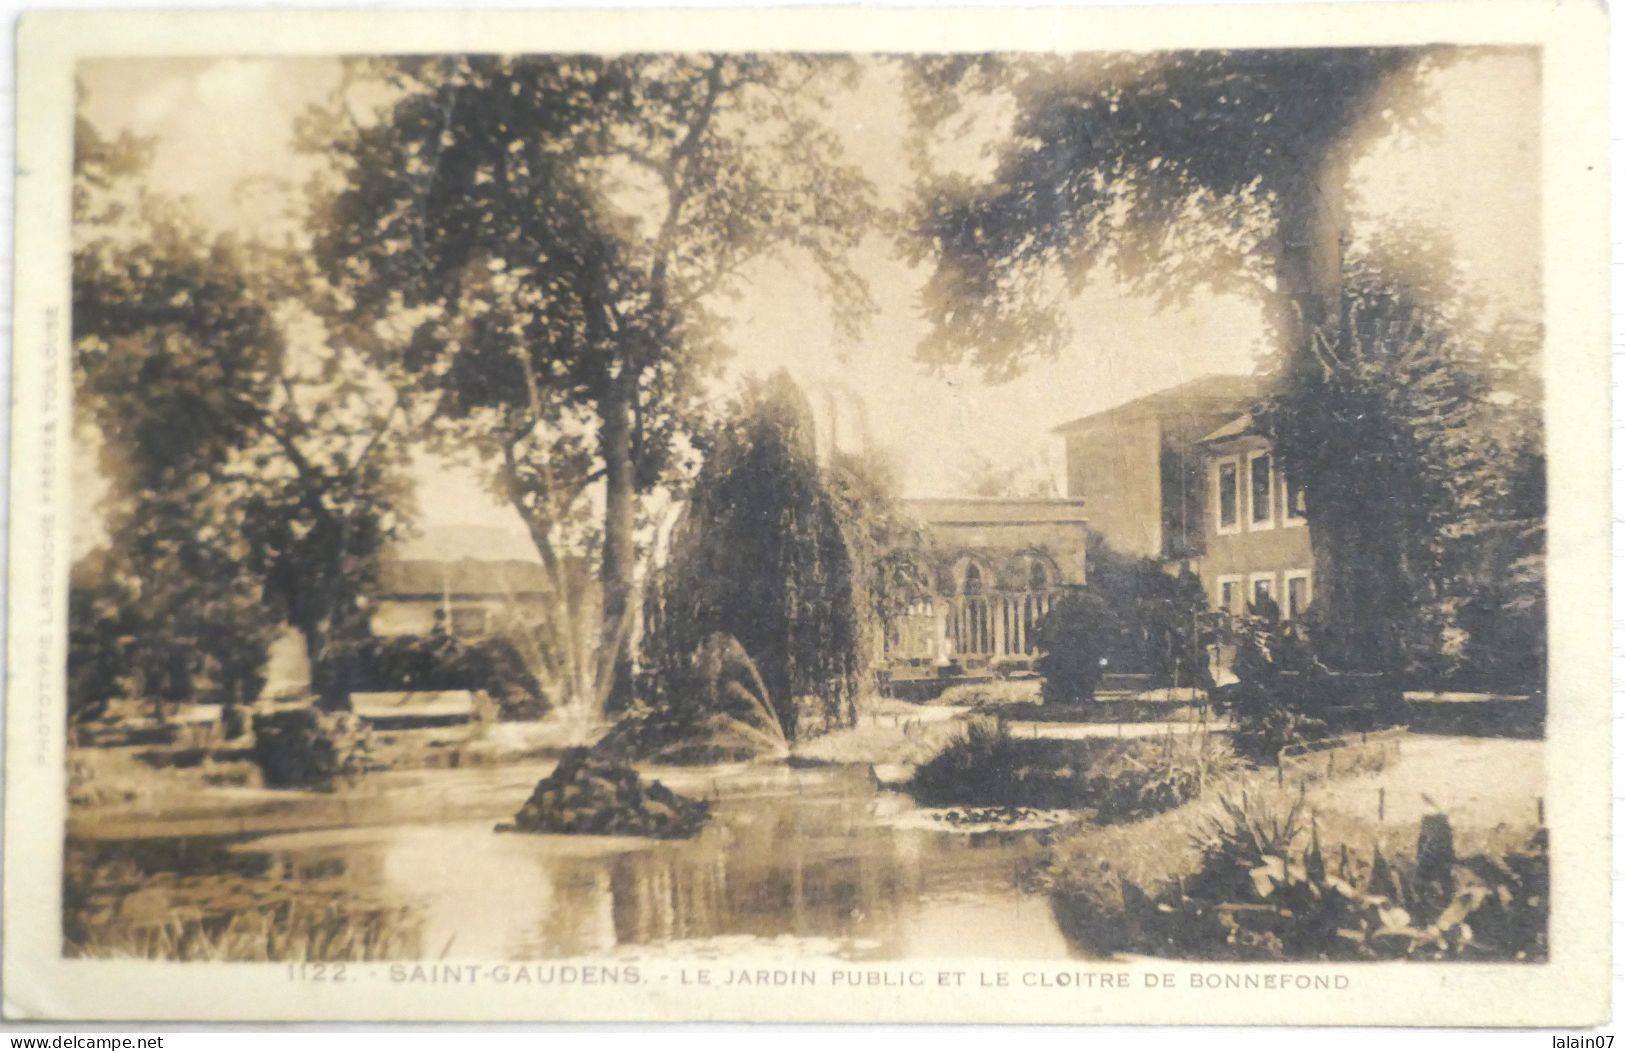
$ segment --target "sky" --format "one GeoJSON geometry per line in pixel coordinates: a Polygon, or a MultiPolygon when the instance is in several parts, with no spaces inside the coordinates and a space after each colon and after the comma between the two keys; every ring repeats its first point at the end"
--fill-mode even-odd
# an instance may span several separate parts
{"type": "MultiPolygon", "coordinates": [[[[730,379],[786,368],[806,390],[827,433],[832,404],[843,444],[852,444],[865,420],[868,441],[893,458],[908,495],[950,495],[965,484],[963,464],[978,458],[1016,472],[1037,463],[1061,464],[1051,431],[1058,424],[1209,372],[1247,372],[1269,347],[1258,305],[1250,299],[1197,292],[1181,305],[1164,309],[1103,277],[1093,281],[1068,306],[1074,339],[1055,359],[1036,363],[1014,381],[990,385],[969,368],[930,373],[912,357],[926,327],[915,302],[926,271],[908,267],[878,231],[864,240],[856,259],[881,309],[858,340],[840,338],[813,283],[795,265],[767,262],[748,271],[749,295],[729,305],[730,379]]],[[[1355,166],[1356,242],[1378,230],[1430,228],[1448,236],[1464,278],[1506,314],[1539,319],[1539,67],[1533,51],[1499,51],[1452,63],[1433,76],[1434,103],[1422,128],[1375,138],[1355,166]]],[[[204,221],[224,230],[273,224],[293,202],[290,192],[315,163],[292,149],[295,119],[306,107],[325,98],[339,82],[333,59],[221,59],[89,61],[79,70],[87,117],[106,133],[127,130],[157,139],[150,184],[162,193],[189,198],[204,221]]],[[[455,556],[459,527],[477,524],[480,554],[532,557],[516,515],[486,495],[473,475],[423,457],[417,469],[424,538],[415,554],[455,556]]],[[[871,65],[859,87],[837,100],[831,118],[885,203],[900,203],[907,191],[906,113],[894,74],[871,65]]],[[[990,141],[957,143],[960,158],[978,158],[990,141]]]]}

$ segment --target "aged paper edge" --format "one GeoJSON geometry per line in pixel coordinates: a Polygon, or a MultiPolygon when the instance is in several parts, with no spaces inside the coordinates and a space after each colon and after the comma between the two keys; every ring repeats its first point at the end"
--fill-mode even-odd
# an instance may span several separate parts
{"type": "Polygon", "coordinates": [[[1483,0],[1461,3],[1056,9],[892,9],[822,8],[595,11],[31,12],[19,22],[9,632],[5,772],[3,1007],[6,1018],[192,1020],[979,1022],[1460,1026],[1595,1025],[1608,1020],[1610,997],[1610,773],[1609,550],[1606,13],[1597,3],[1483,0]],[[284,965],[223,965],[63,960],[60,955],[61,848],[65,814],[63,722],[70,473],[69,208],[75,64],[95,56],[745,49],[839,51],[1097,50],[1426,43],[1538,45],[1543,49],[1542,167],[1549,489],[1550,698],[1546,806],[1553,832],[1552,958],[1548,964],[1207,965],[1170,961],[1072,964],[937,960],[850,965],[896,973],[1007,972],[1012,986],[984,992],[927,985],[915,988],[711,989],[703,1000],[675,983],[608,986],[398,985],[383,978],[334,986],[289,982],[284,965]],[[1192,974],[1328,975],[1348,982],[1336,993],[1191,988],[1192,974]],[[1113,995],[1024,987],[1024,975],[1105,969],[1130,971],[1133,987],[1113,995]]]}

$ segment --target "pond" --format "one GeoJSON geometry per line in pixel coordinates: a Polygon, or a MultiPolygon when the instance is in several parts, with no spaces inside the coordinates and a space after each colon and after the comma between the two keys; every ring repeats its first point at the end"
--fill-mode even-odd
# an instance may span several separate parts
{"type": "Polygon", "coordinates": [[[587,955],[728,954],[747,951],[860,960],[937,956],[1038,959],[1071,957],[1045,895],[1024,889],[1045,848],[1035,833],[950,831],[929,827],[907,796],[877,786],[867,766],[755,767],[649,772],[686,794],[713,799],[713,820],[698,837],[683,841],[493,833],[495,821],[512,813],[524,798],[492,773],[446,771],[464,798],[483,799],[485,813],[402,817],[405,793],[435,794],[424,784],[369,796],[383,816],[367,821],[366,804],[343,827],[221,835],[70,838],[70,871],[123,871],[121,891],[98,879],[101,916],[224,915],[237,902],[265,902],[298,895],[335,907],[350,902],[410,917],[413,951],[431,959],[548,959],[587,955]],[[492,791],[482,797],[480,777],[492,778],[492,791]]]}

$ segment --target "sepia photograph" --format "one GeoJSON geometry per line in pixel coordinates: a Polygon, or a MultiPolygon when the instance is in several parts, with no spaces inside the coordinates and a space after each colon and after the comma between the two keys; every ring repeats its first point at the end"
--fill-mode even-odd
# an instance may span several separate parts
{"type": "Polygon", "coordinates": [[[732,1016],[658,995],[750,997],[763,1018],[804,994],[840,1018],[843,997],[978,984],[1058,997],[1033,1019],[1060,1020],[1177,963],[1179,995],[1365,1002],[1360,977],[1463,974],[1515,990],[1563,952],[1553,893],[1607,895],[1588,868],[1554,880],[1554,855],[1600,848],[1553,803],[1561,712],[1609,718],[1605,667],[1554,674],[1553,385],[1607,384],[1590,349],[1552,340],[1550,58],[1538,41],[1107,46],[1081,32],[1047,47],[548,46],[545,31],[516,44],[266,50],[83,48],[51,130],[69,160],[60,248],[66,297],[44,323],[66,391],[46,422],[54,492],[42,606],[39,676],[50,728],[18,730],[35,702],[13,694],[9,797],[24,749],[50,755],[50,916],[59,963],[257,969],[286,990],[376,987],[425,1000],[483,985],[624,1002],[626,1016],[732,1016]],[[940,960],[977,961],[949,983],[940,960]]]}

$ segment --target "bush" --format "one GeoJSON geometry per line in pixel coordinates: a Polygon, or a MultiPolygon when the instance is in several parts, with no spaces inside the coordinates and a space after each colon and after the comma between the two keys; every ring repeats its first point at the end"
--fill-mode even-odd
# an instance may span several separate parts
{"type": "Polygon", "coordinates": [[[1242,960],[1295,960],[1462,959],[1534,961],[1546,958],[1549,874],[1546,834],[1540,829],[1521,850],[1456,859],[1449,824],[1442,814],[1423,818],[1414,856],[1389,859],[1377,848],[1365,857],[1345,845],[1323,846],[1317,826],[1307,817],[1301,796],[1283,810],[1242,795],[1239,800],[1221,799],[1223,811],[1193,837],[1202,855],[1196,873],[1149,891],[1126,879],[1116,887],[1069,888],[1056,894],[1056,913],[1066,931],[1097,951],[1146,953],[1183,958],[1242,960]]]}
{"type": "Polygon", "coordinates": [[[1232,715],[1236,726],[1235,739],[1238,750],[1255,761],[1274,762],[1283,747],[1323,737],[1329,732],[1326,722],[1305,711],[1317,685],[1327,676],[1314,662],[1303,643],[1283,629],[1272,603],[1266,599],[1264,607],[1245,617],[1239,618],[1218,633],[1214,641],[1235,646],[1234,673],[1238,682],[1211,692],[1216,711],[1232,715]],[[1283,676],[1288,669],[1299,672],[1291,681],[1283,676]]]}
{"type": "Polygon", "coordinates": [[[1107,614],[1103,634],[1104,654],[1112,671],[1148,675],[1165,684],[1192,685],[1200,674],[1192,661],[1197,651],[1193,628],[1197,615],[1207,610],[1206,595],[1198,577],[1187,569],[1176,575],[1169,574],[1161,561],[1149,558],[1132,558],[1111,550],[1099,535],[1091,535],[1087,554],[1089,591],[1101,598],[1107,614]]]}
{"type": "Polygon", "coordinates": [[[350,713],[328,712],[305,707],[257,714],[253,718],[254,744],[250,755],[260,768],[267,787],[289,787],[331,790],[341,781],[353,781],[366,771],[371,744],[370,733],[360,718],[350,713]]]}
{"type": "Polygon", "coordinates": [[[1040,695],[1040,684],[1032,680],[1019,680],[1011,681],[995,679],[982,682],[962,683],[948,687],[930,703],[934,705],[970,707],[992,707],[1016,704],[1027,704],[1036,705],[1040,695]]]}
{"type": "Polygon", "coordinates": [[[709,804],[677,794],[658,781],[643,781],[631,767],[592,756],[585,748],[567,750],[552,773],[537,784],[533,793],[515,817],[512,825],[499,825],[497,831],[607,835],[632,835],[659,838],[688,838],[700,832],[709,817],[709,804]]]}
{"type": "Polygon", "coordinates": [[[483,691],[496,702],[501,720],[539,719],[550,707],[541,687],[513,643],[500,635],[470,642],[441,634],[425,636],[401,636],[365,639],[341,648],[330,663],[348,691],[441,690],[483,691]]]}
{"type": "Polygon", "coordinates": [[[1042,696],[1046,703],[1069,703],[1091,700],[1101,678],[1109,635],[1108,614],[1104,601],[1092,593],[1074,590],[1063,595],[1034,627],[1034,641],[1040,653],[1035,667],[1043,677],[1042,696]]]}
{"type": "Polygon", "coordinates": [[[1179,806],[1198,794],[1206,780],[1235,770],[1236,760],[1220,738],[1199,734],[1126,739],[1092,738],[1077,740],[1012,738],[1002,726],[977,720],[943,751],[918,768],[908,790],[926,804],[1092,809],[1099,824],[1135,820],[1179,806]]]}

